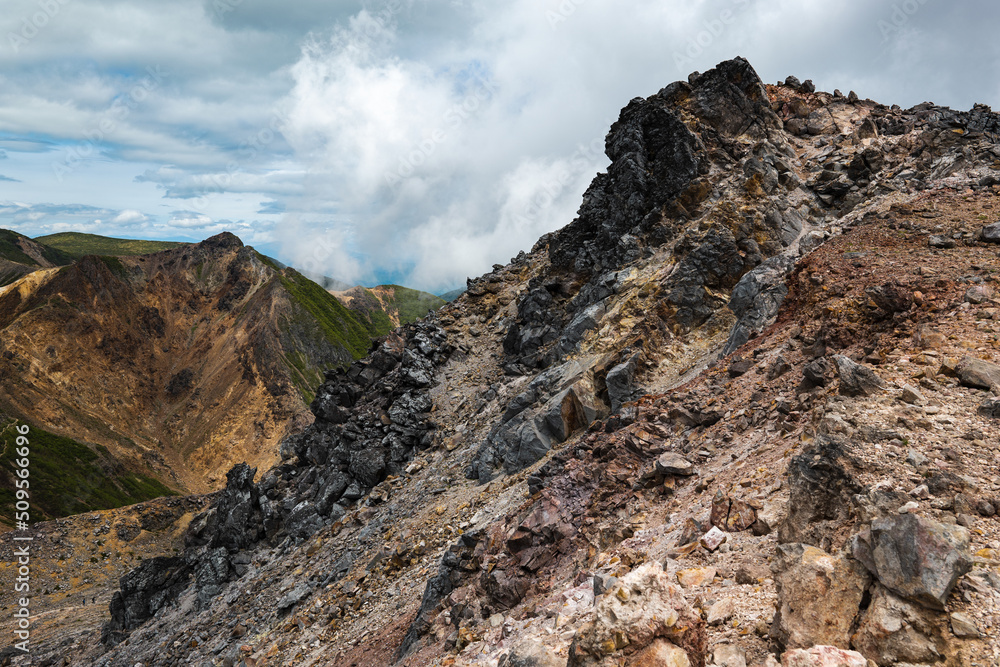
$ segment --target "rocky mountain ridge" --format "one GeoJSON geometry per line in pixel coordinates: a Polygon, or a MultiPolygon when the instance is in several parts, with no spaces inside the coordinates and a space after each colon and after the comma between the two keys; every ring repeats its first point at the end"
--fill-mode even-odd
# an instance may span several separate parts
{"type": "Polygon", "coordinates": [[[927,104],[908,110],[815,90],[807,81],[765,86],[745,60],[736,59],[628,104],[606,139],[611,167],[592,182],[575,221],[478,280],[455,302],[380,341],[369,357],[327,374],[312,405],[315,423],[282,443],[282,462],[254,482],[254,468],[238,464],[212,508],[191,520],[183,555],[148,560],[122,579],[100,636],[78,637],[59,654],[72,664],[377,665],[719,665],[988,665],[999,661],[1000,596],[996,398],[986,392],[1000,383],[995,298],[998,116],[980,106],[965,114],[927,104]]]}

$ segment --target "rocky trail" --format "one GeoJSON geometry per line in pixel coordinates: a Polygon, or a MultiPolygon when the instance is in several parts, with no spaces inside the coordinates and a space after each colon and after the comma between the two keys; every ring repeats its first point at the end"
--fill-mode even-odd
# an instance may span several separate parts
{"type": "Polygon", "coordinates": [[[34,665],[271,665],[559,667],[602,666],[977,666],[1000,665],[1000,470],[1000,308],[997,294],[1000,188],[1000,118],[982,106],[962,113],[928,104],[905,110],[813,88],[794,79],[765,87],[747,62],[737,58],[627,105],[606,139],[611,168],[594,179],[575,221],[470,285],[466,294],[428,318],[384,337],[368,357],[326,377],[312,405],[316,423],[282,442],[281,464],[266,471],[237,465],[209,509],[190,519],[183,552],[148,559],[123,577],[98,630],[67,644],[55,617],[42,615],[34,665]]]}

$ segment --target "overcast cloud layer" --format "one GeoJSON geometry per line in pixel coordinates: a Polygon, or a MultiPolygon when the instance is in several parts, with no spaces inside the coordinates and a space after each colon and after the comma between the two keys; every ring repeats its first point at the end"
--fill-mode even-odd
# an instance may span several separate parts
{"type": "Polygon", "coordinates": [[[999,44],[994,35],[1000,7],[986,0],[950,4],[940,0],[846,0],[836,3],[784,0],[506,0],[381,0],[374,2],[315,0],[5,0],[0,25],[0,225],[33,236],[71,230],[119,236],[197,241],[226,229],[295,267],[367,284],[392,281],[439,292],[451,288],[532,246],[539,236],[571,222],[587,184],[607,164],[602,144],[609,125],[627,102],[738,54],[747,57],[767,83],[794,74],[817,85],[907,107],[927,100],[963,109],[1000,100],[999,44]]]}

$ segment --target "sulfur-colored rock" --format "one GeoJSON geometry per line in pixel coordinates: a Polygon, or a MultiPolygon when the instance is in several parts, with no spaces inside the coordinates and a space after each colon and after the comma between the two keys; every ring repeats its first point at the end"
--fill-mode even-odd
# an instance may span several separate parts
{"type": "Polygon", "coordinates": [[[715,576],[717,571],[712,567],[706,568],[694,568],[681,570],[677,572],[677,577],[680,584],[686,588],[700,587],[711,583],[715,576]]]}
{"type": "Polygon", "coordinates": [[[817,644],[849,648],[851,628],[858,614],[863,595],[870,581],[870,577],[862,565],[844,557],[833,556],[817,548],[801,544],[779,545],[773,567],[778,594],[778,608],[771,630],[771,635],[779,645],[790,648],[807,648],[817,644]]]}

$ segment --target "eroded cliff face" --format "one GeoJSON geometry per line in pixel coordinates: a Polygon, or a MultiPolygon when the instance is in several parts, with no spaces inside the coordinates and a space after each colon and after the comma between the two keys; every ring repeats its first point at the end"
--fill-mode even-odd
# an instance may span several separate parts
{"type": "Polygon", "coordinates": [[[513,665],[697,665],[784,664],[987,664],[997,659],[997,550],[996,406],[984,391],[997,378],[993,283],[996,264],[995,187],[997,116],[982,107],[963,113],[926,105],[903,111],[797,84],[765,86],[747,62],[738,58],[626,106],[607,138],[611,167],[588,190],[576,221],[470,285],[467,294],[435,314],[382,340],[368,358],[327,376],[312,406],[316,422],[282,444],[282,462],[255,482],[251,467],[236,466],[215,506],[192,521],[183,555],[149,562],[122,580],[100,647],[80,642],[71,655],[82,664],[513,665]]]}

